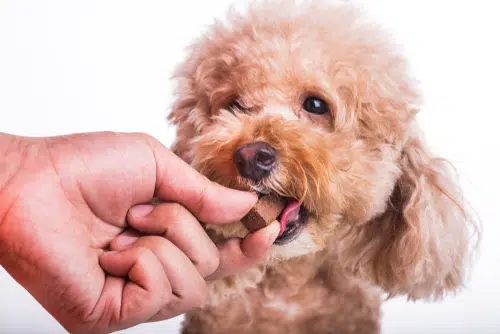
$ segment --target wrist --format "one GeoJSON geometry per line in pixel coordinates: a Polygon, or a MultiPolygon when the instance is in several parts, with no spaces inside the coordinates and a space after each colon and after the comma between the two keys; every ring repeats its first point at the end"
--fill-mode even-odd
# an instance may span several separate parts
{"type": "Polygon", "coordinates": [[[14,198],[10,194],[10,185],[21,168],[23,151],[24,151],[23,137],[11,135],[4,133],[0,133],[0,265],[2,265],[3,254],[5,251],[3,236],[5,236],[4,230],[4,226],[9,210],[12,206],[14,198]]]}

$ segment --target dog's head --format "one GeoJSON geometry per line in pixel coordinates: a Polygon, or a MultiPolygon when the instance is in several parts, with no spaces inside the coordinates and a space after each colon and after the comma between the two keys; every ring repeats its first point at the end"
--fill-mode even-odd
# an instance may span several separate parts
{"type": "MultiPolygon", "coordinates": [[[[285,231],[278,239],[271,255],[276,259],[284,259],[324,249],[333,243],[345,266],[394,293],[405,292],[416,298],[460,285],[467,249],[467,217],[458,189],[450,178],[442,161],[432,156],[424,146],[414,119],[419,106],[419,96],[404,59],[382,31],[364,20],[356,9],[348,5],[329,5],[317,2],[298,5],[289,2],[251,5],[246,14],[230,13],[227,22],[216,22],[210,32],[193,45],[188,59],[177,71],[180,86],[170,119],[179,127],[174,151],[211,180],[233,188],[252,189],[262,193],[272,192],[287,198],[289,204],[285,231]],[[293,208],[296,199],[302,205],[293,208]]],[[[249,233],[240,222],[227,226],[208,226],[224,237],[241,236],[249,233]]]]}

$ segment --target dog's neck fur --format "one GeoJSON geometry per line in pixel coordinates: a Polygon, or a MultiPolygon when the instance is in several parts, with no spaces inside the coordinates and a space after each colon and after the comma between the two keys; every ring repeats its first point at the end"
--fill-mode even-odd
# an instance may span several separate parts
{"type": "MultiPolygon", "coordinates": [[[[262,288],[277,293],[281,296],[292,296],[312,279],[316,278],[321,279],[322,276],[329,276],[332,265],[332,261],[335,262],[336,272],[338,276],[339,269],[337,257],[334,249],[326,249],[321,251],[300,256],[284,260],[277,260],[269,259],[262,264],[255,267],[231,276],[211,282],[209,284],[209,297],[206,305],[212,306],[217,305],[225,301],[242,295],[248,292],[249,289],[262,288]]],[[[342,275],[346,274],[342,269],[342,275]]]]}

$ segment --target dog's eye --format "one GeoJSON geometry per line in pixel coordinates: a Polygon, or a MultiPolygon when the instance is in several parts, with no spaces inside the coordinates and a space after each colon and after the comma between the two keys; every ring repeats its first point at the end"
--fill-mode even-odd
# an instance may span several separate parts
{"type": "Polygon", "coordinates": [[[329,112],[329,107],[327,103],[323,100],[317,97],[311,96],[305,99],[302,106],[304,110],[313,114],[321,115],[326,113],[329,112]]]}
{"type": "Polygon", "coordinates": [[[230,111],[236,110],[239,111],[243,111],[245,110],[237,100],[233,100],[228,104],[227,109],[230,111]]]}

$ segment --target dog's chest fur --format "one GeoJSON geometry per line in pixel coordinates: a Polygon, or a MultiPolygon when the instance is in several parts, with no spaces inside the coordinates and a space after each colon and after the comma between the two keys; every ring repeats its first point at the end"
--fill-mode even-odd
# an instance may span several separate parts
{"type": "Polygon", "coordinates": [[[183,333],[284,333],[288,334],[301,333],[379,333],[380,296],[377,290],[346,274],[338,264],[336,258],[326,258],[324,253],[309,255],[268,266],[253,269],[239,275],[211,283],[209,301],[206,307],[191,312],[186,315],[183,333]]]}

